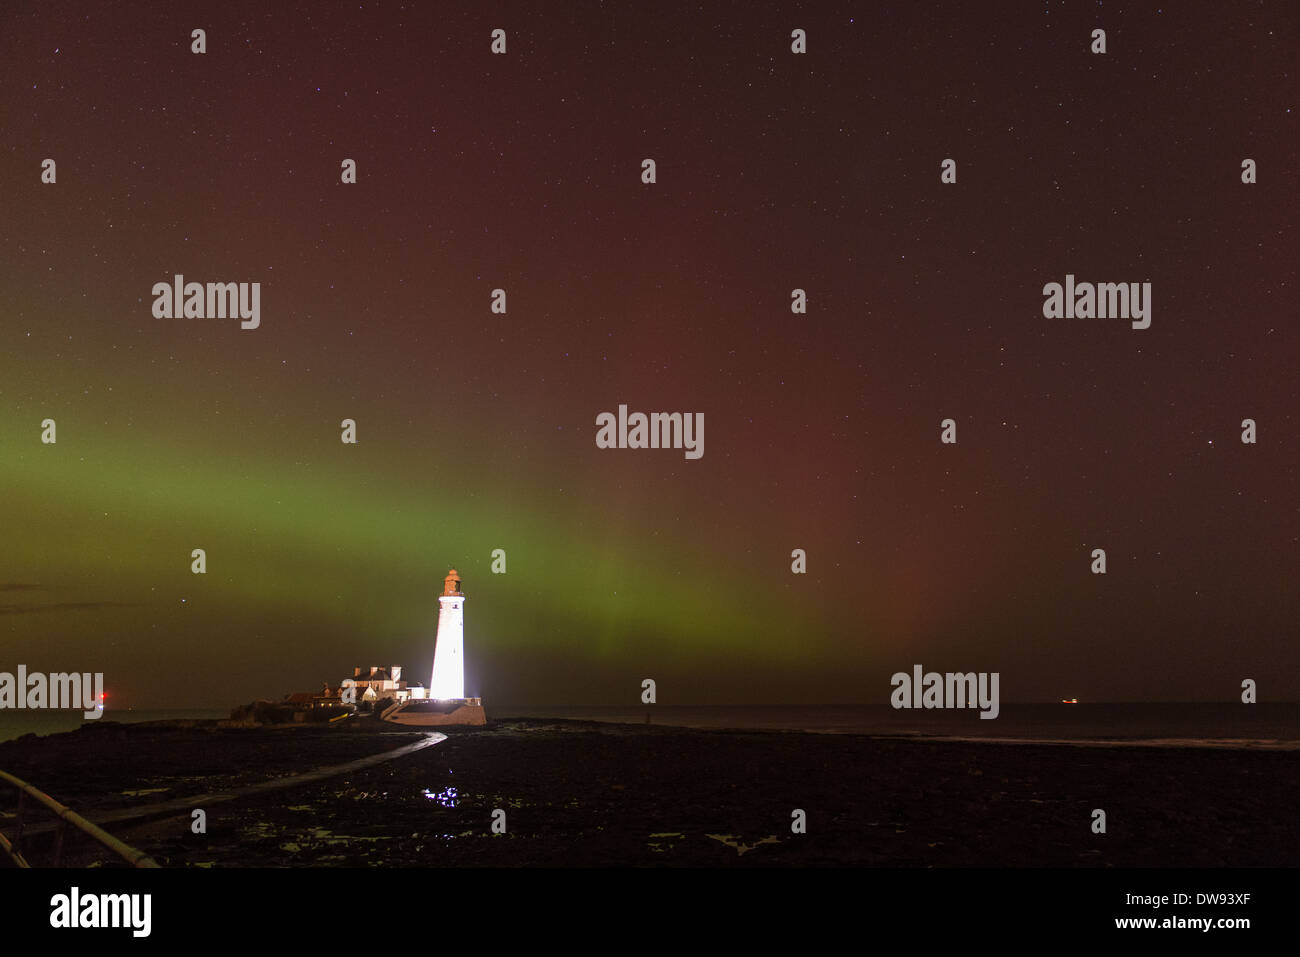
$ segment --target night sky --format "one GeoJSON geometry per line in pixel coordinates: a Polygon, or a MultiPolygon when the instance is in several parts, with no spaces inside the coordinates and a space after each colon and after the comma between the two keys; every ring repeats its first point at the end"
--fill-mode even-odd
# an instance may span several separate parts
{"type": "Polygon", "coordinates": [[[1000,671],[1003,700],[1237,700],[1243,677],[1258,680],[1260,701],[1300,698],[1297,372],[1297,6],[1277,3],[780,4],[258,3],[6,3],[0,34],[0,670],[104,671],[111,707],[220,707],[336,683],[355,666],[400,664],[427,681],[443,576],[454,565],[465,579],[467,690],[487,702],[637,705],[643,677],[656,679],[660,704],[888,702],[894,671],[1000,671]],[[596,448],[596,415],[628,410],[705,413],[704,452],[596,448]],[[154,318],[152,286],[179,273],[194,282],[261,282],[261,320],[154,318]],[[1044,284],[1152,282],[1152,323],[1043,317],[1044,284]],[[207,575],[191,574],[191,549],[207,550],[207,575]],[[1107,574],[1090,573],[1092,548],[1106,549],[1107,574]],[[190,53],[192,28],[207,30],[207,53],[190,53]],[[342,419],[356,419],[358,444],[340,442],[342,419]],[[490,312],[492,289],[507,290],[507,314],[490,312]],[[492,549],[507,551],[507,574],[490,573],[492,549]],[[792,29],[807,30],[808,53],[791,53],[792,29]],[[1242,419],[1257,421],[1258,444],[1241,443],[1242,419]],[[957,444],[939,442],[943,418],[957,422],[957,444]],[[943,159],[957,160],[957,184],[940,183],[943,159]],[[1242,159],[1258,163],[1258,184],[1241,183],[1242,159]],[[1107,53],[1090,53],[1092,29],[1106,29],[1107,53]],[[343,159],[357,161],[357,184],[340,183],[343,159]],[[57,420],[57,444],[40,442],[44,418],[57,420]],[[807,290],[808,313],[791,313],[794,288],[807,290]],[[794,548],[807,550],[807,574],[791,573],[794,548]],[[489,51],[496,27],[507,31],[507,54],[489,51]],[[642,159],[656,160],[657,183],[641,183],[642,159]],[[57,183],[40,182],[44,158],[56,159],[57,183]]]}

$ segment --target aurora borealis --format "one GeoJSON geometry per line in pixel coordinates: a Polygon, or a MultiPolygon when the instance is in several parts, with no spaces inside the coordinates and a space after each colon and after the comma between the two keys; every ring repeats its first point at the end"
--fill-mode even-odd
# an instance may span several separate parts
{"type": "Polygon", "coordinates": [[[922,660],[942,670],[1000,671],[1004,700],[1230,700],[1245,676],[1270,700],[1300,698],[1295,621],[1300,548],[1296,440],[1296,19],[1284,3],[1172,10],[1024,4],[961,18],[930,4],[798,8],[567,5],[562,14],[508,2],[452,11],[389,2],[338,7],[240,2],[118,11],[87,3],[10,5],[0,45],[0,183],[0,669],[101,671],[118,707],[222,707],[335,681],[359,664],[429,669],[442,578],[452,566],[465,578],[467,692],[507,702],[634,704],[647,676],[665,703],[887,702],[890,674],[922,660]],[[1148,330],[1121,321],[1043,318],[1042,286],[1067,276],[1152,282],[1156,307],[1148,330]],[[596,416],[619,407],[703,413],[707,452],[597,448],[596,416]],[[261,320],[153,318],[151,287],[180,273],[200,281],[261,282],[261,320]],[[1110,30],[1106,56],[1087,52],[1093,26],[1110,30]],[[790,54],[791,27],[808,30],[809,54],[790,54]],[[1242,157],[1258,160],[1259,183],[1240,182],[1242,157]],[[488,52],[493,28],[509,31],[507,54],[488,52]],[[1089,574],[1090,550],[1108,552],[1106,575],[1089,574]],[[958,182],[940,184],[940,160],[957,159],[958,182]],[[190,573],[191,549],[206,549],[207,575],[190,573]],[[207,53],[190,53],[191,28],[207,30],[207,53]],[[794,288],[808,290],[808,314],[790,313],[794,288]],[[488,310],[494,288],[509,292],[505,316],[488,310]],[[358,444],[339,442],[342,419],[357,421],[358,444]],[[1240,442],[1242,419],[1258,421],[1258,444],[1240,442]],[[945,417],[957,420],[957,444],[938,441],[945,417]],[[794,548],[808,552],[808,574],[790,573],[794,548]],[[357,184],[339,182],[343,159],[357,160],[357,184]],[[642,158],[656,158],[658,181],[641,183],[642,158]],[[506,550],[507,574],[489,572],[494,548],[506,550]],[[43,419],[57,421],[57,444],[41,444],[43,419]],[[57,160],[57,183],[40,182],[44,158],[57,160]]]}

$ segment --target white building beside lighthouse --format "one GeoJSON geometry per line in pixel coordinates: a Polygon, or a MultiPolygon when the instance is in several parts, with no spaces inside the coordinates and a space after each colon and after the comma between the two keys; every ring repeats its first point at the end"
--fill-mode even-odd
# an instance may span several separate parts
{"type": "Polygon", "coordinates": [[[465,596],[460,589],[461,579],[453,567],[444,580],[444,590],[439,599],[440,606],[434,659],[428,695],[432,699],[464,699],[464,647],[463,624],[465,596]]]}

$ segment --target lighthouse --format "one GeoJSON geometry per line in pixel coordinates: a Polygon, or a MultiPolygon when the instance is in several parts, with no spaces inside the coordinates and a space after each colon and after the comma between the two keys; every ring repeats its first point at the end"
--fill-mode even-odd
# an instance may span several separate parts
{"type": "Polygon", "coordinates": [[[417,727],[469,725],[485,726],[487,722],[481,698],[465,698],[464,693],[464,662],[463,612],[465,598],[458,573],[453,567],[445,577],[443,591],[439,599],[440,607],[432,672],[427,695],[417,699],[414,695],[406,701],[384,711],[381,719],[388,723],[417,727]]]}
{"type": "Polygon", "coordinates": [[[432,699],[464,699],[463,628],[463,612],[465,597],[461,589],[461,579],[453,567],[444,579],[444,589],[439,599],[440,607],[433,665],[428,695],[432,699]]]}

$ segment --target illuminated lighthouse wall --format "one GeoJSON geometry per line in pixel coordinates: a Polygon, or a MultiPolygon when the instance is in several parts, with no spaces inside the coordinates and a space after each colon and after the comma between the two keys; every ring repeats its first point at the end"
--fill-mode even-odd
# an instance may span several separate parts
{"type": "Polygon", "coordinates": [[[463,628],[463,609],[465,598],[460,589],[461,581],[456,570],[452,568],[444,580],[444,590],[439,599],[440,607],[433,668],[429,688],[429,697],[436,699],[464,699],[463,628]]]}

